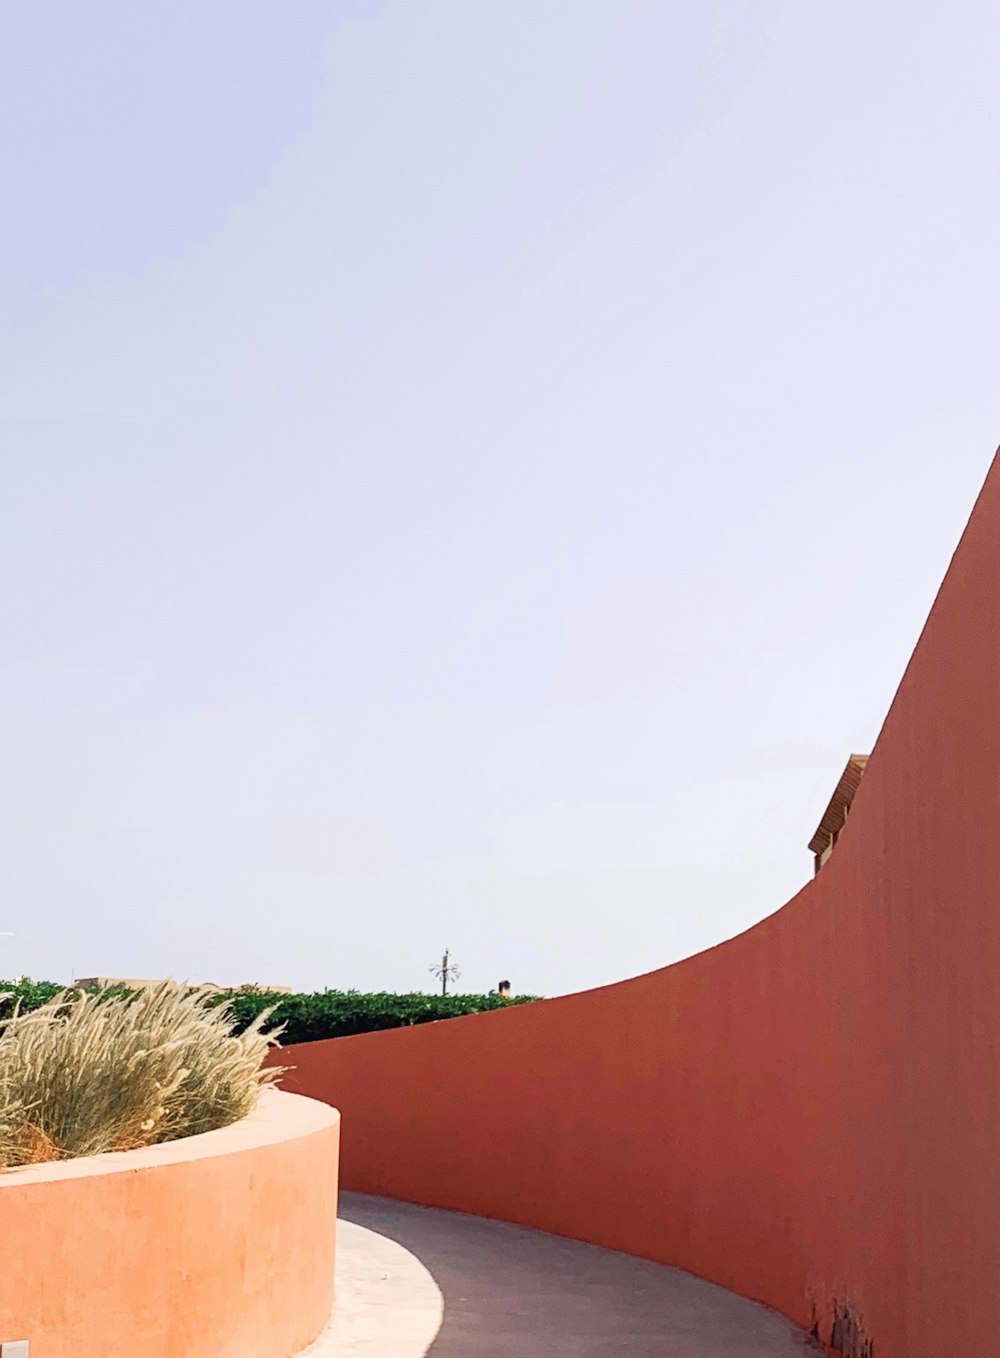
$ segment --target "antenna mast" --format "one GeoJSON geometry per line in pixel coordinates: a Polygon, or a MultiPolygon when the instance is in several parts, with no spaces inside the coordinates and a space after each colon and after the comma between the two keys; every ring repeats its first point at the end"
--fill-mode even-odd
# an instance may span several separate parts
{"type": "Polygon", "coordinates": [[[442,989],[442,996],[447,996],[449,981],[456,980],[461,977],[461,969],[457,964],[450,960],[450,951],[446,948],[442,956],[441,963],[428,969],[441,981],[442,989]]]}

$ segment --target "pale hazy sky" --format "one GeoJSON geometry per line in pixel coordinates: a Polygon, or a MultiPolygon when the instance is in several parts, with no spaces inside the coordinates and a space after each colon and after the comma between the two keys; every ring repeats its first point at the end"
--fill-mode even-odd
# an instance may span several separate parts
{"type": "Polygon", "coordinates": [[[0,887],[0,973],[57,978],[104,973],[399,989],[432,987],[427,969],[446,944],[464,967],[463,986],[558,993],[649,970],[730,936],[780,906],[811,874],[806,844],[849,752],[870,748],[999,439],[1000,8],[993,4],[540,0],[55,4],[24,0],[2,9],[0,373],[2,605],[0,887]]]}

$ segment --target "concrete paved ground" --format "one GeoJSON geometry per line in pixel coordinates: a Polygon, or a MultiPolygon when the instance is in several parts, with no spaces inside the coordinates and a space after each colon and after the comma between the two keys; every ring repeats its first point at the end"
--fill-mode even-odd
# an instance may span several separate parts
{"type": "Polygon", "coordinates": [[[381,1198],[345,1193],[341,1195],[335,1318],[326,1333],[306,1353],[309,1358],[556,1358],[813,1358],[819,1353],[805,1334],[776,1313],[679,1270],[536,1231],[454,1212],[418,1207],[381,1198]]]}

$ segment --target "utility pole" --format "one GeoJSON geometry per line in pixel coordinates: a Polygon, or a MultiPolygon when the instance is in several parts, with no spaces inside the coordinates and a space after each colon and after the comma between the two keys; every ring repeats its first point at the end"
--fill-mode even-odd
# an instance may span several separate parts
{"type": "Polygon", "coordinates": [[[429,969],[442,983],[442,997],[447,996],[449,981],[458,979],[461,975],[461,970],[459,966],[450,960],[450,951],[445,948],[440,964],[429,969]]]}

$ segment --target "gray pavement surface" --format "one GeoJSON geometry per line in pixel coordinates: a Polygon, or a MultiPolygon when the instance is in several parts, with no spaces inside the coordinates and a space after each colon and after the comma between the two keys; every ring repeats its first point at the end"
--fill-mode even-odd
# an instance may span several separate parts
{"type": "Polygon", "coordinates": [[[817,1358],[819,1351],[805,1334],[775,1312],[682,1271],[537,1231],[460,1213],[420,1207],[382,1198],[343,1192],[339,1212],[336,1307],[331,1327],[300,1358],[487,1358],[817,1358]]]}

